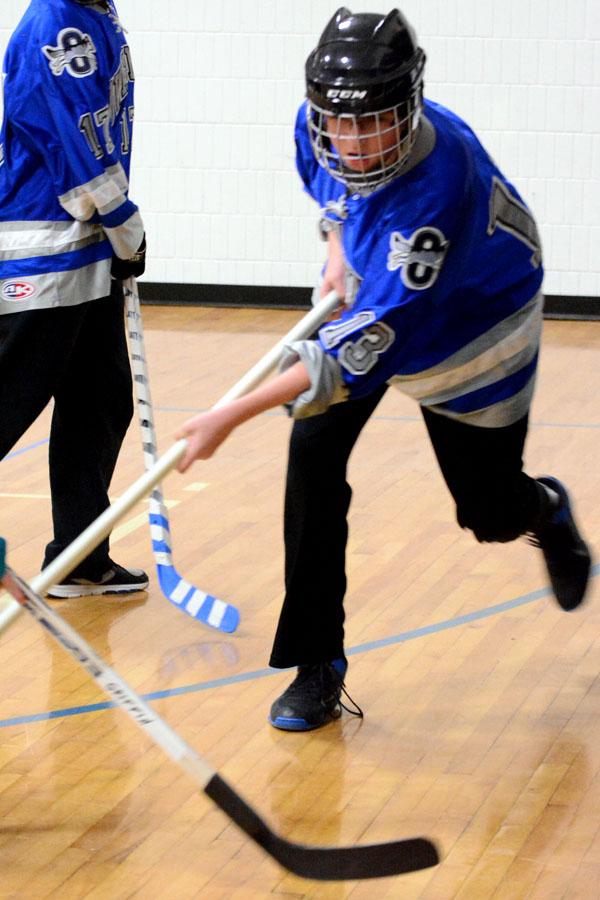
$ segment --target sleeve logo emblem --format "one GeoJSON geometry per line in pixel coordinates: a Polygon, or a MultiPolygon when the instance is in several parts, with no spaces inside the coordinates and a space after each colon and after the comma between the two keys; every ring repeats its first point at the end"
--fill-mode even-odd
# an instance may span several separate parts
{"type": "Polygon", "coordinates": [[[390,250],[387,260],[387,267],[391,272],[401,268],[401,279],[406,286],[414,290],[424,290],[432,286],[437,279],[445,258],[449,244],[444,235],[439,229],[431,227],[423,227],[416,230],[408,240],[399,232],[392,232],[390,239],[390,250]]]}
{"type": "Polygon", "coordinates": [[[66,70],[72,77],[83,78],[94,73],[98,67],[96,55],[96,49],[90,35],[82,33],[78,28],[68,27],[61,30],[57,37],[57,46],[46,45],[41,49],[48,60],[53,75],[59,76],[66,70]]]}

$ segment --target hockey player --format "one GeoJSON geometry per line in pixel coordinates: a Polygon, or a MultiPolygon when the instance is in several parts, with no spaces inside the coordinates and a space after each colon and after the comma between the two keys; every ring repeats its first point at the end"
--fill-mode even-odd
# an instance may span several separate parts
{"type": "MultiPolygon", "coordinates": [[[[54,537],[45,550],[45,566],[108,506],[108,488],[123,439],[133,412],[131,375],[125,336],[122,279],[143,273],[145,257],[144,227],[137,206],[127,197],[133,118],[133,71],[129,47],[112,0],[32,0],[10,40],[4,62],[4,115],[0,140],[0,459],[4,456],[54,397],[49,453],[54,537]]],[[[111,561],[107,539],[62,584],[51,587],[50,596],[61,597],[139,591],[149,584],[144,571],[125,568],[111,561]]]]}
{"type": "Polygon", "coordinates": [[[591,556],[574,522],[566,489],[556,477],[529,478],[521,466],[537,363],[543,304],[541,247],[533,216],[515,189],[494,164],[470,128],[452,112],[422,97],[425,57],[409,24],[397,9],[387,15],[355,14],[342,7],[332,18],[306,65],[307,96],[296,122],[297,167],[305,187],[321,209],[321,229],[330,245],[322,292],[335,288],[346,298],[341,317],[321,328],[318,339],[290,346],[284,370],[275,380],[225,407],[190,419],[179,433],[190,440],[181,468],[211,455],[237,424],[274,405],[285,402],[296,420],[292,431],[285,506],[286,592],[270,662],[275,667],[299,666],[296,679],[271,708],[270,722],[279,729],[314,729],[338,717],[346,665],[343,640],[347,514],[352,491],[346,482],[347,460],[361,430],[391,381],[418,402],[443,476],[456,504],[458,523],[481,541],[509,542],[526,533],[542,548],[556,600],[564,610],[573,610],[584,600],[591,556]]]}

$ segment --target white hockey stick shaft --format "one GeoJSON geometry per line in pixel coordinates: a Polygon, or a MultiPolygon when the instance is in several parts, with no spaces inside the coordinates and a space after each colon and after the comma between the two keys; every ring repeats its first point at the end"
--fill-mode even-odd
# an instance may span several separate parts
{"type": "MultiPolygon", "coordinates": [[[[139,500],[150,492],[177,464],[184,454],[188,441],[182,440],[176,443],[164,454],[105,511],[66,548],[56,559],[31,581],[32,590],[43,595],[50,586],[62,580],[109,534],[114,526],[139,500]]],[[[339,305],[340,301],[335,292],[331,292],[314,307],[256,364],[214,405],[219,407],[251,390],[274,369],[285,344],[307,337],[323,323],[339,305]]],[[[17,602],[10,602],[0,614],[0,633],[14,621],[23,610],[17,602]]]]}
{"type": "Polygon", "coordinates": [[[341,301],[337,293],[333,291],[328,294],[315,306],[268,352],[237,382],[217,402],[213,408],[219,408],[247,393],[255,387],[276,367],[287,344],[307,338],[328,319],[333,311],[339,306],[341,301]]]}
{"type": "MultiPolygon", "coordinates": [[[[44,594],[50,586],[62,580],[110,533],[117,522],[141,499],[150,492],[157,483],[176,466],[184,454],[187,446],[187,440],[180,440],[171,446],[169,450],[159,458],[155,464],[138,479],[110,506],[93,522],[51,563],[31,581],[31,586],[35,593],[44,594]]],[[[0,615],[0,631],[7,627],[19,614],[22,610],[18,603],[11,603],[0,615]]]]}
{"type": "Polygon", "coordinates": [[[12,595],[20,597],[20,609],[27,609],[65,650],[89,673],[107,695],[131,717],[174,761],[179,763],[203,789],[215,773],[181,737],[122,679],[64,619],[38,596],[32,585],[28,585],[7,567],[3,575],[5,585],[12,595]]]}
{"type": "MultiPolygon", "coordinates": [[[[156,462],[158,456],[153,407],[150,389],[149,376],[146,359],[143,325],[136,279],[132,277],[124,282],[127,322],[135,394],[137,402],[138,416],[142,437],[144,461],[147,470],[156,462]]],[[[168,515],[160,485],[157,485],[153,491],[150,500],[150,513],[160,514],[168,522],[168,515]]],[[[168,564],[172,562],[170,554],[162,554],[157,562],[168,564]]]]}

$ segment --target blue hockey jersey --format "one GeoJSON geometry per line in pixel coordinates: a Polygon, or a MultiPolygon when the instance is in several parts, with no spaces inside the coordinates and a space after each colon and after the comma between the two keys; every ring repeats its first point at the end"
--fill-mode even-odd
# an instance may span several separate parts
{"type": "Polygon", "coordinates": [[[311,391],[297,400],[292,413],[298,417],[319,412],[343,398],[364,396],[384,382],[393,382],[420,403],[447,416],[489,427],[511,424],[527,412],[531,399],[536,368],[543,302],[540,291],[543,275],[539,237],[533,217],[514,187],[505,179],[469,127],[455,115],[436,103],[426,102],[421,130],[406,169],[390,183],[367,196],[346,195],[344,186],[318,165],[311,148],[306,122],[306,105],[301,106],[296,125],[297,167],[306,189],[321,207],[321,213],[340,233],[345,260],[358,285],[353,304],[339,319],[321,328],[317,344],[296,345],[286,364],[301,356],[311,372],[311,391]]]}
{"type": "Polygon", "coordinates": [[[110,294],[110,266],[113,252],[122,258],[132,257],[142,242],[144,227],[137,206],[128,198],[130,159],[134,104],[133,93],[134,75],[129,48],[113,4],[85,7],[72,0],[32,0],[10,40],[4,60],[4,112],[0,142],[0,313],[77,304],[110,294]]]}

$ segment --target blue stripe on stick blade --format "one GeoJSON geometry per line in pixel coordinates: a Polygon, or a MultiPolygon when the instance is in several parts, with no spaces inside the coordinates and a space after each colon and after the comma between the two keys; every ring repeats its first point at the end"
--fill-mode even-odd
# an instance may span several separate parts
{"type": "Polygon", "coordinates": [[[154,552],[158,552],[170,554],[171,552],[171,548],[166,542],[153,540],[152,543],[152,548],[154,552]]]}

